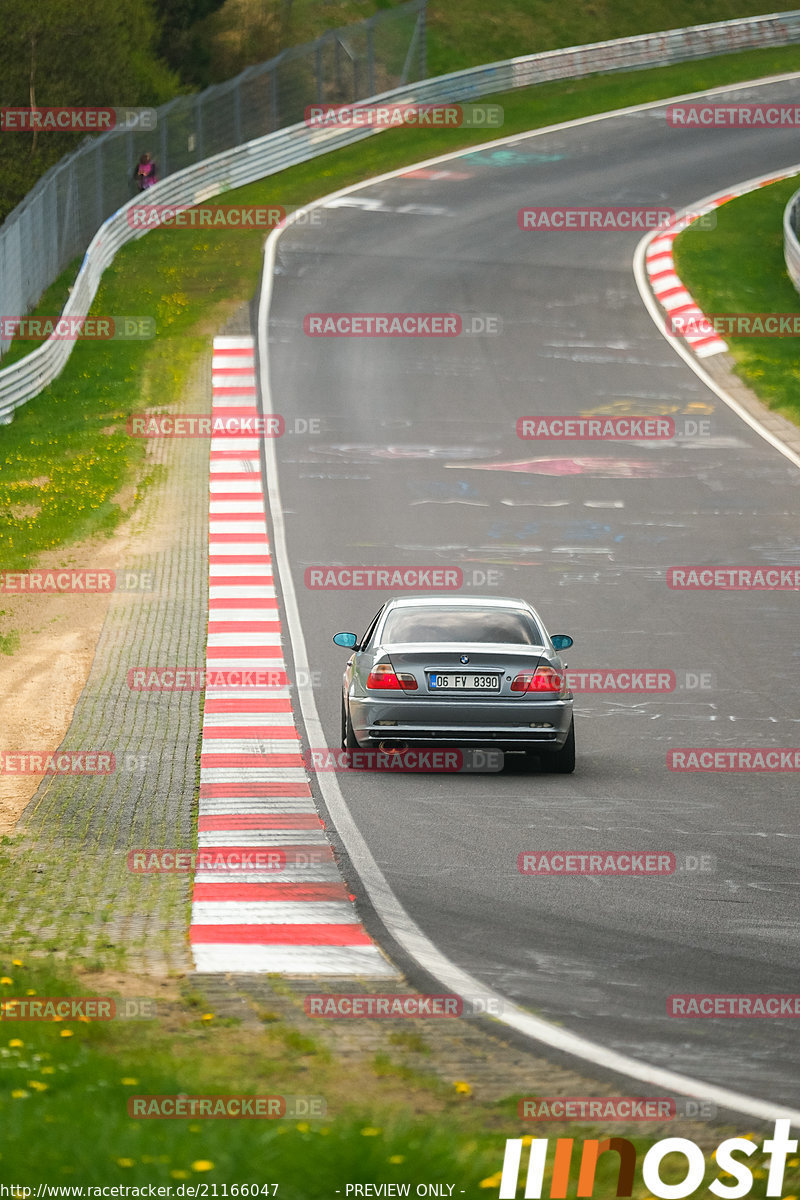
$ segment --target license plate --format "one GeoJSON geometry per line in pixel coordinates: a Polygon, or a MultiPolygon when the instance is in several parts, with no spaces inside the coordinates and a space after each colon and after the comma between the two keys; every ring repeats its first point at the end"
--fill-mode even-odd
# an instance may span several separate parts
{"type": "Polygon", "coordinates": [[[465,675],[429,673],[429,690],[459,690],[500,691],[500,676],[496,674],[466,674],[465,675]]]}

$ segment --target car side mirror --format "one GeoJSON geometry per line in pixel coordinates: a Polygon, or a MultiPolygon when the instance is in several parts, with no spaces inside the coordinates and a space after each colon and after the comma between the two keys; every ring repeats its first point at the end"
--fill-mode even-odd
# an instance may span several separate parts
{"type": "Polygon", "coordinates": [[[338,645],[347,648],[356,649],[358,643],[357,634],[350,632],[341,632],[333,636],[333,642],[338,645]]]}
{"type": "Polygon", "coordinates": [[[556,634],[551,636],[552,643],[555,649],[559,651],[569,649],[574,644],[571,636],[564,634],[556,634]]]}

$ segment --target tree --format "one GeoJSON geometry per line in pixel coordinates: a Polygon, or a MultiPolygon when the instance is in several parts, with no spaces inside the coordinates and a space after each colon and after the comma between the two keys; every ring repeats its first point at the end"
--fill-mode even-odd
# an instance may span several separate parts
{"type": "MultiPolygon", "coordinates": [[[[0,0],[0,107],[125,106],[158,106],[180,91],[180,80],[159,57],[156,48],[161,33],[151,0],[26,0],[0,0]]],[[[43,172],[80,143],[81,133],[46,132],[39,135],[11,132],[0,135],[0,219],[4,218],[43,172]]]]}

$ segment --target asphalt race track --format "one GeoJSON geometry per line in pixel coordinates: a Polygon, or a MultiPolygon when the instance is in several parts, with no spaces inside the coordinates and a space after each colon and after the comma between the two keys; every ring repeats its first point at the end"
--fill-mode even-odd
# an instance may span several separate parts
{"type": "MultiPolygon", "coordinates": [[[[790,773],[683,773],[667,770],[667,751],[677,747],[798,747],[797,592],[674,591],[664,581],[668,566],[688,564],[800,565],[800,472],[706,389],[655,327],[637,292],[631,264],[641,232],[523,232],[516,219],[523,206],[683,206],[737,182],[790,165],[799,158],[796,131],[670,129],[663,106],[587,123],[459,157],[432,171],[378,183],[324,209],[324,226],[292,226],[280,237],[270,325],[269,363],[274,406],[288,424],[319,418],[320,434],[287,433],[276,445],[292,575],[328,745],[339,746],[339,683],[347,654],[330,643],[336,630],[363,631],[385,595],[377,591],[313,590],[303,582],[306,567],[330,564],[461,567],[467,593],[524,596],[540,609],[551,631],[572,634],[569,667],[662,668],[676,672],[678,687],[667,695],[577,694],[578,771],[567,778],[510,768],[500,775],[345,773],[338,780],[358,827],[402,904],[446,956],[499,992],[565,1028],[641,1060],[779,1104],[800,1102],[800,1049],[792,1019],[678,1019],[667,1016],[667,997],[676,993],[798,993],[797,776],[790,773]],[[451,312],[500,316],[500,334],[450,338],[311,338],[302,331],[307,313],[451,312]],[[673,415],[682,434],[669,442],[529,442],[516,437],[519,416],[630,412],[673,415]],[[707,854],[706,867],[653,878],[520,876],[516,856],[526,850],[669,850],[689,869],[707,854]],[[709,420],[705,434],[685,421],[709,420]]],[[[719,93],[714,99],[795,101],[794,81],[719,93]]]]}

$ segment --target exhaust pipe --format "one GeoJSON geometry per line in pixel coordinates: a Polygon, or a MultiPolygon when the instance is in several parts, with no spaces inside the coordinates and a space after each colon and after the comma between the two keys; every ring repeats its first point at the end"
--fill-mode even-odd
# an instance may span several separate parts
{"type": "Polygon", "coordinates": [[[402,741],[398,742],[391,742],[384,740],[379,743],[379,750],[383,753],[402,753],[406,751],[408,747],[407,743],[402,741]]]}

